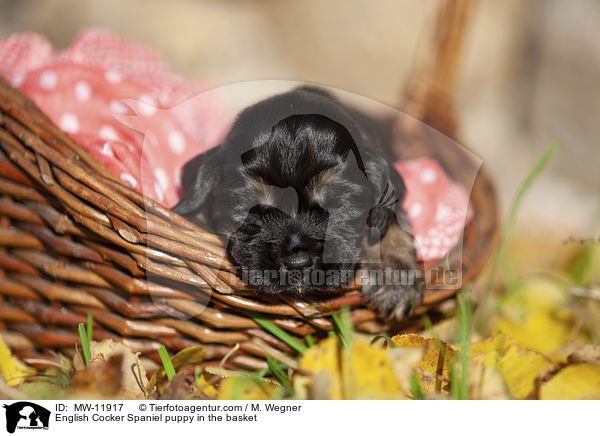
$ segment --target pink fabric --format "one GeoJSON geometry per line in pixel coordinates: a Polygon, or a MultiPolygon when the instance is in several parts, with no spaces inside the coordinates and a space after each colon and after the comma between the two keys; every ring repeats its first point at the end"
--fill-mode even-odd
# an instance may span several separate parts
{"type": "MultiPolygon", "coordinates": [[[[193,98],[207,88],[203,84],[186,81],[168,72],[160,57],[147,47],[124,39],[106,30],[88,29],[77,35],[69,48],[56,54],[51,44],[42,36],[29,33],[15,34],[0,41],[0,75],[31,98],[50,118],[99,161],[128,185],[168,207],[174,206],[180,195],[179,179],[181,167],[191,158],[217,145],[227,131],[228,125],[219,102],[215,97],[193,98]]],[[[414,230],[420,257],[425,260],[440,259],[458,242],[466,219],[470,219],[467,192],[459,185],[449,180],[440,166],[430,158],[396,163],[409,188],[405,204],[414,230]]]]}
{"type": "Polygon", "coordinates": [[[437,161],[429,158],[420,158],[413,160],[396,162],[395,166],[404,179],[407,186],[407,194],[403,205],[411,222],[420,258],[424,260],[433,260],[442,258],[458,243],[464,227],[472,218],[472,210],[469,206],[469,200],[466,190],[459,184],[450,180],[437,161]]]}
{"type": "Polygon", "coordinates": [[[217,144],[226,127],[219,116],[220,110],[218,102],[189,97],[198,95],[205,88],[202,84],[186,82],[167,71],[161,59],[151,50],[141,45],[130,42],[108,31],[96,29],[80,32],[68,49],[58,54],[54,53],[52,46],[43,37],[33,34],[16,34],[0,41],[0,74],[34,100],[50,118],[113,173],[117,175],[129,186],[168,206],[174,205],[179,198],[178,185],[180,167],[189,159],[217,144]]]}

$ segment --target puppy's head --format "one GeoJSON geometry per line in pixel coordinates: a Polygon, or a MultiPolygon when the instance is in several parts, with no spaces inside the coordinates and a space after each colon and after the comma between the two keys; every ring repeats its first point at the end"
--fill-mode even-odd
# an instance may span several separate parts
{"type": "Polygon", "coordinates": [[[335,289],[352,281],[352,273],[359,263],[362,243],[365,236],[375,239],[383,235],[404,191],[404,185],[395,171],[390,169],[385,161],[368,150],[361,150],[346,127],[325,115],[315,114],[293,114],[272,124],[270,129],[249,127],[250,135],[235,125],[224,145],[196,158],[184,168],[183,186],[189,186],[184,197],[174,210],[181,214],[196,217],[223,237],[231,262],[238,267],[245,281],[269,293],[287,292],[298,295],[335,289]]]}

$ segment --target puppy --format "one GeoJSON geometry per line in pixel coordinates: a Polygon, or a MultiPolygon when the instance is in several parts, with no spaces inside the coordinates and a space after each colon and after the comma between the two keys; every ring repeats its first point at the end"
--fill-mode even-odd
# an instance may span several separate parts
{"type": "Polygon", "coordinates": [[[222,145],[194,158],[184,166],[182,181],[185,194],[173,210],[222,236],[230,259],[244,281],[269,294],[283,293],[300,298],[318,298],[329,291],[351,284],[359,273],[363,295],[380,315],[391,320],[403,320],[422,300],[423,286],[409,225],[401,206],[406,190],[403,180],[386,158],[391,154],[390,140],[381,126],[362,113],[343,104],[327,92],[318,88],[302,87],[267,99],[243,110],[238,116],[222,145]]]}

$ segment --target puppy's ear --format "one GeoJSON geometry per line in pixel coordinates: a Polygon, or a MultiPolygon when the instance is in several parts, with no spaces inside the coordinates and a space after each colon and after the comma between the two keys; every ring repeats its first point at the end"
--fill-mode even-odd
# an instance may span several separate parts
{"type": "Polygon", "coordinates": [[[375,243],[385,235],[392,219],[398,219],[402,225],[405,220],[402,204],[406,193],[406,188],[403,180],[396,170],[383,158],[367,150],[368,151],[362,153],[367,177],[374,189],[374,204],[370,211],[367,223],[370,227],[367,235],[369,244],[375,243]]]}
{"type": "Polygon", "coordinates": [[[218,160],[222,147],[218,146],[206,152],[195,157],[186,163],[183,168],[181,184],[184,190],[184,194],[178,203],[172,210],[181,215],[186,215],[198,212],[205,202],[210,193],[219,182],[221,175],[218,160]]]}

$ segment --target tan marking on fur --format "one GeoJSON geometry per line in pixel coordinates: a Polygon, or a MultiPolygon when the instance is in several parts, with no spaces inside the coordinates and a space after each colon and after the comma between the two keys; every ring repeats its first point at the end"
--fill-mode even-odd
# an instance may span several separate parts
{"type": "Polygon", "coordinates": [[[275,199],[272,187],[262,178],[251,177],[250,179],[250,183],[253,189],[257,192],[258,198],[259,203],[269,205],[273,205],[275,199]]]}
{"type": "Polygon", "coordinates": [[[307,182],[306,187],[307,192],[313,199],[319,203],[325,201],[325,187],[329,184],[335,173],[334,169],[329,168],[320,172],[314,176],[307,182]]]}

